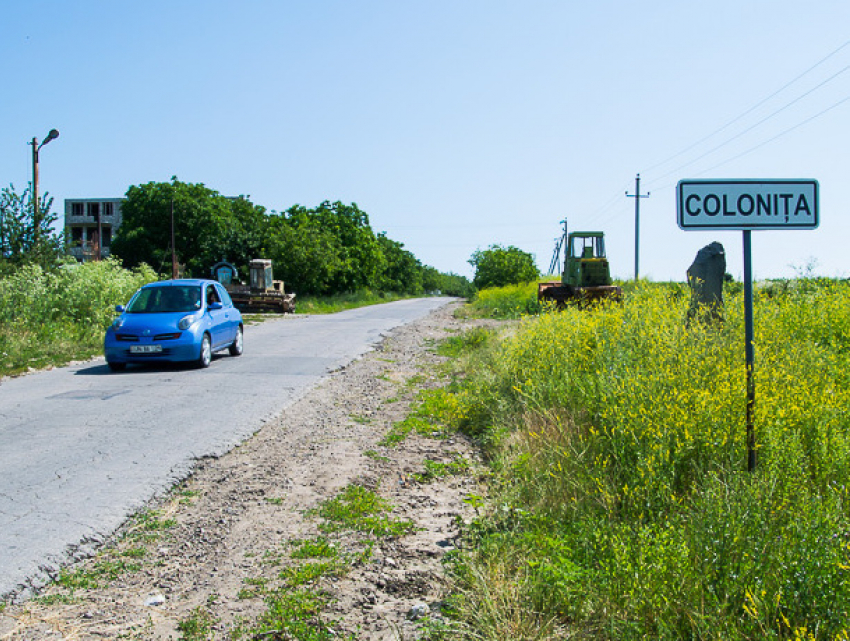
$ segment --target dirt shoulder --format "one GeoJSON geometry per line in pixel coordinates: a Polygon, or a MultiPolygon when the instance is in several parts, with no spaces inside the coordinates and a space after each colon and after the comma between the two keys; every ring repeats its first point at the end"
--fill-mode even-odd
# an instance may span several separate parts
{"type": "Polygon", "coordinates": [[[374,351],[332,375],[233,451],[219,458],[199,461],[190,478],[130,522],[95,557],[66,570],[62,584],[49,587],[39,597],[22,604],[5,606],[0,613],[0,640],[81,639],[228,639],[241,628],[243,638],[294,638],[283,632],[279,636],[247,634],[248,624],[267,612],[271,586],[280,587],[284,567],[294,567],[291,556],[299,541],[328,541],[345,567],[307,583],[308,590],[328,596],[327,603],[311,624],[341,638],[374,639],[416,639],[424,622],[437,614],[443,591],[441,558],[453,547],[460,522],[472,515],[465,498],[482,492],[474,475],[476,452],[462,437],[435,438],[412,432],[394,447],[380,444],[392,427],[407,417],[417,390],[444,384],[435,369],[443,359],[434,352],[434,344],[470,326],[472,321],[454,319],[454,303],[391,333],[374,351]],[[401,536],[375,537],[365,532],[322,532],[322,521],[312,511],[351,485],[368,489],[391,504],[390,519],[412,521],[416,529],[401,536]],[[470,462],[470,469],[422,482],[414,477],[424,472],[426,459],[440,465],[460,461],[470,462]]]}

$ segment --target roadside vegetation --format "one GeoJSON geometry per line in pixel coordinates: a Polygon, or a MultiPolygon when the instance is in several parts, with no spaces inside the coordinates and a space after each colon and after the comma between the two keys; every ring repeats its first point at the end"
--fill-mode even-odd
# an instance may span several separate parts
{"type": "MultiPolygon", "coordinates": [[[[79,263],[71,260],[46,268],[36,263],[24,264],[0,276],[0,376],[16,375],[27,371],[65,365],[72,361],[88,359],[102,353],[104,332],[115,316],[114,305],[126,303],[140,286],[161,279],[151,268],[144,264],[132,270],[124,269],[119,259],[113,258],[98,262],[79,263]]],[[[412,297],[408,295],[361,290],[356,292],[327,296],[309,296],[297,299],[297,314],[325,314],[412,297]]],[[[246,322],[262,322],[267,315],[245,315],[246,322]]]]}
{"type": "Polygon", "coordinates": [[[28,370],[66,364],[73,360],[86,359],[103,352],[103,331],[115,316],[114,305],[126,302],[139,286],[158,279],[151,269],[144,267],[134,270],[124,270],[116,259],[82,264],[72,261],[48,269],[36,263],[25,264],[0,279],[0,375],[15,375],[28,370]]]}
{"type": "Polygon", "coordinates": [[[35,208],[29,188],[19,195],[13,186],[0,190],[0,376],[12,375],[92,357],[102,352],[103,332],[114,317],[114,306],[126,303],[140,285],[171,276],[171,215],[174,211],[176,252],[183,276],[207,278],[213,265],[225,257],[238,267],[242,280],[247,280],[249,259],[260,257],[273,258],[275,276],[285,281],[287,291],[296,291],[298,313],[328,313],[410,297],[437,294],[464,297],[474,294],[474,286],[464,277],[424,265],[401,244],[371,230],[368,214],[353,204],[324,202],[313,208],[294,205],[282,213],[270,212],[245,197],[229,198],[201,184],[182,183],[175,177],[170,182],[130,186],[122,205],[123,221],[110,247],[112,259],[81,264],[64,255],[69,238],[57,230],[58,216],[51,212],[52,200],[46,194],[35,208]]]}
{"type": "Polygon", "coordinates": [[[527,315],[536,314],[541,311],[541,306],[537,299],[537,279],[529,282],[482,289],[474,294],[468,307],[459,312],[470,317],[508,319],[518,319],[527,315]]]}
{"type": "MultiPolygon", "coordinates": [[[[728,291],[724,324],[685,328],[689,297],[684,285],[639,283],[621,304],[527,317],[502,335],[453,340],[462,353],[453,385],[430,399],[431,418],[476,438],[486,450],[495,479],[480,518],[466,530],[466,543],[449,565],[454,582],[450,607],[455,623],[438,638],[469,639],[848,639],[850,600],[850,285],[844,281],[802,279],[759,284],[756,297],[757,471],[746,472],[743,301],[735,287],[728,291]]],[[[481,291],[476,302],[520,298],[516,288],[498,292],[481,291]]],[[[515,316],[513,303],[501,315],[515,316]]]]}

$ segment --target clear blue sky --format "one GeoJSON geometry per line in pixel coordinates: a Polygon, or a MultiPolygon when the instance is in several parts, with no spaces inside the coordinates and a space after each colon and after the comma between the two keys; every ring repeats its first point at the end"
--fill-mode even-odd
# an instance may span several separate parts
{"type": "Polygon", "coordinates": [[[636,173],[651,196],[641,201],[641,276],[681,280],[699,248],[717,239],[726,247],[729,273],[742,276],[741,232],[683,232],[675,224],[675,184],[682,178],[815,178],[821,183],[821,227],[815,231],[765,231],[753,233],[753,259],[756,278],[790,276],[815,259],[817,274],[850,277],[850,44],[850,4],[845,0],[715,0],[708,2],[433,0],[173,1],[5,0],[0,23],[0,67],[4,86],[0,109],[0,183],[22,190],[31,178],[30,140],[57,128],[61,137],[41,150],[41,187],[55,198],[54,210],[62,212],[64,198],[122,196],[130,185],[171,179],[202,183],[226,195],[243,195],[273,211],[331,200],[356,203],[369,214],[373,228],[402,243],[427,265],[472,276],[467,260],[477,248],[509,243],[534,254],[542,271],[547,269],[564,216],[572,229],[605,230],[614,275],[630,279],[634,269],[634,198],[636,173]]]}

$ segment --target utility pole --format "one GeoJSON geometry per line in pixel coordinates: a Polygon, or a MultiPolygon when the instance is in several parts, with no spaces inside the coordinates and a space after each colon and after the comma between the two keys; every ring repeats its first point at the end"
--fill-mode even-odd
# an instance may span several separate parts
{"type": "Polygon", "coordinates": [[[558,238],[554,239],[556,243],[548,274],[552,275],[557,273],[561,273],[561,250],[566,240],[567,230],[567,221],[566,218],[564,220],[560,221],[564,228],[563,234],[558,238]]]}
{"type": "Polygon", "coordinates": [[[174,211],[174,201],[172,196],[171,203],[171,247],[172,269],[172,279],[176,280],[178,277],[178,267],[175,243],[175,234],[174,211]]]}
{"type": "Polygon", "coordinates": [[[635,194],[630,194],[626,191],[626,196],[635,198],[635,250],[634,254],[635,266],[634,272],[635,272],[634,278],[637,283],[639,276],[639,223],[640,199],[649,197],[650,193],[648,192],[642,195],[640,192],[640,174],[636,174],[636,181],[635,194]]]}

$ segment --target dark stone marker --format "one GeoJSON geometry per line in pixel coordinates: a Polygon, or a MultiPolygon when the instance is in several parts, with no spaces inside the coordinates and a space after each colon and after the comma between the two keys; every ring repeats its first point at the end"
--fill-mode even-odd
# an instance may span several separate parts
{"type": "Polygon", "coordinates": [[[694,261],[687,271],[688,283],[691,289],[691,301],[687,319],[689,325],[694,319],[704,323],[723,322],[723,285],[726,267],[725,252],[721,243],[715,241],[699,250],[694,261]]]}

